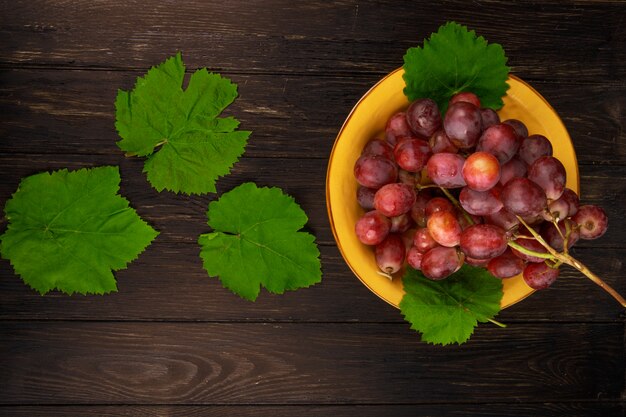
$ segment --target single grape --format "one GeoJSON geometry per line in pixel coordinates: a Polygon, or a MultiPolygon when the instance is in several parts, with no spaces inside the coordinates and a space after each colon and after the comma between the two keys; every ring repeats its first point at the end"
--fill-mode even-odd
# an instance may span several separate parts
{"type": "Polygon", "coordinates": [[[412,267],[417,270],[421,270],[421,264],[424,254],[425,253],[420,252],[417,248],[413,246],[407,251],[406,258],[407,263],[412,267]]]}
{"type": "Polygon", "coordinates": [[[400,183],[393,183],[382,186],[376,193],[374,200],[374,206],[379,212],[388,217],[394,217],[409,212],[416,200],[416,194],[413,187],[400,183]]]}
{"type": "Polygon", "coordinates": [[[543,156],[552,156],[553,150],[551,143],[545,136],[537,134],[529,136],[523,140],[518,151],[519,158],[529,165],[533,164],[537,159],[543,156]]]}
{"type": "Polygon", "coordinates": [[[466,255],[465,256],[464,260],[466,264],[476,267],[486,267],[491,259],[478,259],[470,257],[466,255]]]}
{"type": "Polygon", "coordinates": [[[428,201],[432,198],[430,194],[427,190],[422,190],[416,195],[416,200],[411,209],[410,214],[415,223],[420,227],[426,227],[426,215],[425,211],[428,201]]]}
{"type": "Polygon", "coordinates": [[[457,153],[458,149],[451,141],[445,133],[445,130],[439,129],[432,135],[429,141],[429,145],[432,153],[440,153],[444,152],[453,153],[457,153]]]}
{"type": "Polygon", "coordinates": [[[464,256],[455,249],[457,248],[438,246],[425,253],[421,261],[421,271],[426,277],[432,280],[441,280],[446,278],[459,269],[463,265],[464,256]]]}
{"type": "Polygon", "coordinates": [[[410,128],[406,119],[406,112],[399,112],[390,117],[386,124],[385,133],[387,142],[392,146],[396,146],[397,138],[401,136],[412,136],[413,134],[410,128]]]}
{"type": "Polygon", "coordinates": [[[480,110],[481,112],[482,128],[485,129],[493,125],[499,124],[500,123],[500,119],[498,115],[493,109],[489,108],[484,108],[480,110]]]}
{"type": "Polygon", "coordinates": [[[550,156],[543,156],[536,159],[529,168],[527,178],[540,186],[545,192],[548,199],[555,200],[561,196],[565,188],[566,178],[566,172],[564,166],[557,158],[550,156]]]}
{"type": "Polygon", "coordinates": [[[547,201],[545,193],[540,186],[526,178],[513,178],[503,187],[500,196],[505,208],[511,213],[522,216],[535,216],[540,214],[547,206],[547,201]]]}
{"type": "Polygon", "coordinates": [[[454,145],[461,149],[468,149],[475,146],[482,131],[482,121],[480,109],[471,103],[461,101],[451,105],[447,111],[444,119],[443,126],[446,133],[454,145]]]}
{"type": "Polygon", "coordinates": [[[406,250],[402,238],[397,234],[389,234],[384,241],[375,246],[375,256],[376,262],[381,271],[385,272],[388,274],[392,274],[400,270],[405,260],[406,250]]]}
{"type": "Polygon", "coordinates": [[[418,99],[410,104],[406,112],[406,119],[411,130],[420,137],[430,138],[435,131],[441,127],[442,122],[440,113],[436,103],[430,99],[418,99]]]}
{"type": "Polygon", "coordinates": [[[608,227],[608,218],[605,212],[601,207],[593,205],[584,205],[579,207],[578,212],[571,219],[580,226],[579,231],[581,239],[590,240],[598,238],[604,234],[608,227]]]}
{"type": "Polygon", "coordinates": [[[406,184],[412,187],[415,187],[416,183],[416,178],[415,173],[409,172],[405,170],[399,168],[398,173],[398,181],[404,184],[406,184]]]}
{"type": "Polygon", "coordinates": [[[514,129],[510,125],[504,124],[497,124],[487,128],[480,137],[477,144],[476,151],[488,152],[496,157],[501,164],[504,164],[510,160],[518,151],[520,144],[518,137],[514,129]]]}
{"type": "Polygon", "coordinates": [[[560,252],[564,250],[564,235],[568,237],[568,249],[572,247],[580,238],[580,234],[576,223],[570,219],[566,219],[558,223],[559,231],[553,223],[547,222],[542,224],[541,231],[541,235],[550,246],[560,252]],[[570,229],[569,236],[566,228],[570,229]]]}
{"type": "Polygon", "coordinates": [[[457,210],[456,213],[457,220],[461,226],[462,230],[464,230],[471,226],[475,224],[479,224],[483,223],[482,217],[465,212],[466,211],[457,210]]]}
{"type": "Polygon", "coordinates": [[[457,219],[455,214],[447,211],[441,211],[432,214],[428,219],[427,226],[428,231],[432,238],[440,245],[448,247],[453,247],[458,245],[461,237],[462,229],[457,219]]]}
{"type": "Polygon", "coordinates": [[[373,156],[375,155],[382,156],[388,159],[393,160],[393,147],[387,142],[380,139],[372,139],[366,144],[361,153],[361,155],[366,155],[373,156]]]}
{"type": "Polygon", "coordinates": [[[550,220],[553,218],[560,220],[573,216],[577,213],[579,205],[579,197],[574,191],[566,187],[561,197],[549,203],[548,210],[551,216],[546,216],[546,220],[550,220]]]}
{"type": "Polygon", "coordinates": [[[525,139],[528,135],[528,130],[524,123],[516,119],[508,119],[501,123],[503,123],[509,125],[514,129],[520,139],[525,139]]]}
{"type": "Polygon", "coordinates": [[[559,269],[550,267],[544,262],[540,263],[531,263],[526,266],[523,272],[523,276],[524,280],[528,286],[536,290],[545,289],[554,283],[558,277],[559,273],[559,269]]]}
{"type": "Polygon", "coordinates": [[[393,153],[396,163],[404,170],[411,172],[419,172],[426,164],[430,155],[430,148],[428,142],[420,139],[406,139],[408,140],[403,140],[397,143],[393,151],[393,153]]]}
{"type": "MultiPolygon", "coordinates": [[[[542,253],[547,253],[547,250],[543,246],[543,245],[533,238],[518,238],[514,241],[524,248],[534,252],[542,253]]],[[[527,262],[534,263],[544,262],[544,258],[526,254],[514,248],[511,248],[512,252],[518,257],[523,260],[527,262]]]]}
{"type": "Polygon", "coordinates": [[[391,223],[390,232],[393,233],[403,233],[410,229],[413,225],[413,221],[408,213],[404,213],[404,214],[390,218],[391,223]]]}
{"type": "Polygon", "coordinates": [[[501,279],[513,277],[522,273],[525,267],[525,262],[521,259],[513,254],[513,252],[508,248],[504,253],[490,260],[487,267],[490,273],[496,277],[501,279]]]}
{"type": "Polygon", "coordinates": [[[502,208],[497,212],[489,215],[485,215],[484,218],[486,223],[495,225],[500,227],[509,233],[511,231],[519,225],[519,221],[516,216],[504,208],[502,208]]]}
{"type": "Polygon", "coordinates": [[[486,152],[477,152],[468,156],[462,168],[462,175],[468,187],[475,191],[487,191],[497,184],[500,179],[501,174],[500,165],[495,156],[486,152]]]}
{"type": "Polygon", "coordinates": [[[478,224],[469,227],[462,232],[460,240],[460,248],[467,256],[478,259],[490,259],[500,255],[506,250],[507,246],[506,234],[504,230],[497,226],[489,224],[478,224]]]}
{"type": "Polygon", "coordinates": [[[397,180],[398,170],[395,164],[390,160],[381,156],[370,156],[366,155],[361,157],[355,162],[354,173],[357,182],[361,185],[370,188],[378,189],[379,188],[386,184],[394,183],[397,180]]]}
{"type": "Polygon", "coordinates": [[[440,197],[434,197],[429,200],[426,204],[425,209],[425,214],[427,218],[436,212],[440,212],[444,211],[453,212],[455,211],[454,205],[446,198],[440,197]]]}
{"type": "Polygon", "coordinates": [[[461,92],[456,94],[450,99],[449,104],[450,105],[454,104],[458,102],[466,102],[470,103],[479,108],[481,107],[480,99],[478,98],[476,94],[469,92],[461,92]]]}
{"type": "Polygon", "coordinates": [[[496,186],[487,191],[474,191],[468,187],[464,187],[459,194],[459,201],[464,210],[471,214],[479,216],[484,216],[494,214],[502,209],[503,205],[500,199],[501,185],[496,185],[496,186]]]}
{"type": "Polygon", "coordinates": [[[429,232],[427,228],[418,228],[415,233],[413,241],[413,245],[419,252],[424,253],[433,248],[439,246],[439,245],[432,237],[429,232]]]}
{"type": "Polygon", "coordinates": [[[462,170],[465,160],[460,154],[446,153],[441,153],[433,154],[429,159],[427,165],[427,173],[431,180],[437,185],[447,188],[459,188],[466,185],[462,175],[462,170]]]}
{"type": "Polygon", "coordinates": [[[507,162],[501,166],[501,171],[500,184],[504,185],[509,182],[513,178],[522,178],[526,176],[527,172],[527,167],[525,163],[516,157],[513,157],[507,162]]]}
{"type": "Polygon", "coordinates": [[[361,242],[367,245],[376,245],[382,242],[386,238],[390,231],[391,223],[389,219],[375,210],[373,210],[364,214],[357,222],[355,226],[355,231],[358,238],[361,242]]]}
{"type": "Polygon", "coordinates": [[[374,209],[374,196],[377,190],[369,188],[359,185],[357,189],[357,200],[360,206],[365,210],[370,210],[374,209]]]}

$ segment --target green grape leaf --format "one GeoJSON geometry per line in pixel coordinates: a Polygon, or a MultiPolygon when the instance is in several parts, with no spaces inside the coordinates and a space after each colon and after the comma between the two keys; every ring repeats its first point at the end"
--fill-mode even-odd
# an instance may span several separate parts
{"type": "Polygon", "coordinates": [[[404,93],[410,101],[422,98],[431,98],[437,103],[442,114],[445,114],[449,99],[457,93],[467,91],[472,92],[480,98],[482,106],[498,110],[504,105],[502,99],[509,87],[506,82],[510,68],[506,65],[507,59],[501,45],[493,43],[489,44],[482,36],[477,37],[474,31],[469,31],[466,27],[454,22],[449,22],[440,27],[437,33],[433,33],[430,38],[424,41],[423,46],[408,49],[404,57],[404,76],[405,84],[404,93]]]}
{"type": "Polygon", "coordinates": [[[493,318],[500,310],[500,302],[503,296],[502,281],[494,277],[483,268],[478,268],[465,265],[458,271],[442,281],[433,281],[427,278],[419,271],[408,268],[403,277],[403,285],[406,293],[400,304],[401,311],[407,321],[411,323],[411,328],[422,333],[422,340],[434,344],[448,345],[454,343],[461,344],[467,341],[473,332],[478,322],[486,322],[493,318]]]}
{"type": "Polygon", "coordinates": [[[215,182],[220,177],[228,174],[233,165],[244,152],[250,132],[237,130],[239,122],[231,117],[219,118],[220,113],[237,98],[237,88],[235,84],[217,74],[209,73],[205,67],[192,74],[186,90],[182,89],[185,69],[180,52],[149,71],[144,77],[139,77],[132,92],[119,90],[115,103],[116,111],[116,128],[121,138],[116,144],[129,155],[146,156],[144,171],[153,187],[159,191],[164,189],[187,194],[201,194],[216,191],[215,182]]]}
{"type": "Polygon", "coordinates": [[[261,285],[271,292],[281,294],[286,291],[310,286],[321,281],[321,266],[319,258],[320,253],[314,241],[315,237],[309,233],[299,231],[309,219],[293,198],[285,194],[278,188],[257,187],[255,183],[245,183],[220,196],[219,200],[211,202],[207,211],[208,223],[214,232],[200,235],[199,240],[204,267],[209,275],[219,277],[223,285],[243,298],[254,301],[258,296],[261,285]]]}
{"type": "Polygon", "coordinates": [[[22,179],[17,190],[7,202],[4,209],[8,224],[7,230],[0,238],[0,252],[3,258],[8,259],[25,283],[42,294],[57,288],[64,293],[102,294],[117,290],[116,281],[111,270],[122,270],[149,245],[158,233],[138,216],[127,200],[118,194],[120,175],[117,167],[106,166],[74,171],[63,170],[36,174],[22,179]]]}

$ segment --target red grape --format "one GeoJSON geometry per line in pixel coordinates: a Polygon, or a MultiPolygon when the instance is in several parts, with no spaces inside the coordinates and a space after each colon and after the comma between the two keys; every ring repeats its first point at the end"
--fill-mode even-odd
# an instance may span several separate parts
{"type": "Polygon", "coordinates": [[[423,258],[424,254],[424,253],[420,252],[417,248],[413,246],[407,251],[406,258],[407,263],[412,267],[417,270],[421,270],[421,262],[423,258]]]}
{"type": "Polygon", "coordinates": [[[541,156],[552,156],[553,149],[551,143],[544,135],[534,134],[524,139],[521,144],[518,153],[521,160],[530,165],[541,156]]]}
{"type": "Polygon", "coordinates": [[[571,219],[566,219],[559,222],[558,224],[560,232],[556,229],[556,226],[552,223],[547,222],[542,225],[541,231],[541,235],[550,246],[558,251],[563,251],[564,247],[564,243],[563,236],[567,236],[567,230],[566,225],[570,228],[570,233],[568,237],[568,249],[570,248],[579,240],[580,236],[577,226],[571,219]]]}
{"type": "Polygon", "coordinates": [[[413,241],[413,245],[419,252],[424,253],[433,248],[439,246],[439,245],[432,237],[429,232],[427,228],[418,228],[415,234],[413,241]]]}
{"type": "Polygon", "coordinates": [[[454,145],[461,149],[468,149],[473,147],[477,142],[482,130],[482,122],[480,109],[471,103],[461,101],[453,104],[449,107],[446,113],[443,124],[446,133],[454,145]]]}
{"type": "Polygon", "coordinates": [[[465,256],[464,260],[466,264],[476,267],[486,267],[491,259],[478,259],[470,257],[466,255],[465,256]]]}
{"type": "Polygon", "coordinates": [[[419,99],[411,103],[406,112],[406,118],[409,126],[414,133],[425,138],[429,138],[435,131],[441,127],[442,120],[436,103],[430,99],[419,99]]]}
{"type": "Polygon", "coordinates": [[[405,260],[406,250],[401,236],[397,234],[389,234],[386,239],[377,245],[375,249],[375,257],[378,267],[383,271],[389,274],[392,274],[400,270],[405,260]]]}
{"type": "Polygon", "coordinates": [[[504,253],[490,260],[487,266],[487,268],[491,274],[498,278],[508,278],[513,277],[519,274],[524,270],[525,264],[523,260],[513,254],[514,253],[508,248],[504,253]]]}
{"type": "Polygon", "coordinates": [[[507,162],[501,166],[501,171],[500,184],[504,185],[509,182],[513,178],[522,178],[526,176],[527,172],[527,167],[525,163],[516,157],[513,157],[507,162]]]}
{"type": "Polygon", "coordinates": [[[507,241],[505,231],[501,228],[497,226],[489,224],[478,224],[469,227],[462,232],[460,240],[460,248],[467,256],[478,259],[491,259],[503,253],[507,247],[507,241]]]}
{"type": "Polygon", "coordinates": [[[414,173],[401,169],[399,169],[398,174],[398,181],[404,184],[406,184],[414,188],[416,184],[416,177],[414,173]]]}
{"type": "Polygon", "coordinates": [[[580,226],[579,232],[582,239],[591,240],[598,238],[604,234],[608,227],[608,219],[604,210],[600,207],[593,205],[584,205],[579,207],[578,212],[571,219],[580,226]]]}
{"type": "Polygon", "coordinates": [[[354,173],[356,179],[359,184],[369,188],[377,189],[386,184],[394,183],[397,180],[398,170],[395,164],[390,160],[381,156],[370,156],[366,155],[361,157],[355,162],[354,173]]]}
{"type": "Polygon", "coordinates": [[[387,122],[385,131],[386,135],[386,140],[393,146],[395,146],[398,137],[403,136],[412,136],[412,132],[410,128],[406,119],[406,112],[400,112],[393,115],[387,122]]]}
{"type": "Polygon", "coordinates": [[[399,167],[410,172],[419,172],[426,164],[430,155],[430,148],[428,142],[420,139],[408,139],[397,143],[393,151],[394,158],[399,167]]]}
{"type": "Polygon", "coordinates": [[[486,191],[492,188],[500,179],[501,174],[500,165],[496,157],[489,153],[483,152],[476,152],[467,157],[462,169],[462,175],[469,188],[476,191],[486,191]]]}
{"type": "Polygon", "coordinates": [[[497,124],[485,129],[478,141],[476,151],[480,151],[487,152],[495,156],[501,164],[508,162],[517,152],[520,144],[518,137],[514,129],[510,126],[506,124],[497,124]]]}
{"type": "Polygon", "coordinates": [[[373,139],[368,142],[362,150],[361,155],[366,155],[373,156],[375,155],[382,156],[388,159],[393,160],[393,147],[387,142],[380,139],[373,139]]]}
{"type": "Polygon", "coordinates": [[[509,125],[513,128],[520,139],[525,139],[528,135],[528,130],[524,123],[516,119],[508,119],[501,123],[503,123],[509,125]]]}
{"type": "Polygon", "coordinates": [[[391,223],[390,232],[393,233],[403,233],[410,229],[413,225],[413,221],[408,213],[404,213],[404,214],[390,218],[391,223]]]}
{"type": "Polygon", "coordinates": [[[523,276],[524,280],[528,286],[536,290],[545,289],[554,283],[558,277],[559,273],[558,268],[553,268],[549,266],[544,262],[540,263],[531,263],[526,266],[523,272],[523,276]]]}
{"type": "Polygon", "coordinates": [[[450,140],[442,128],[434,133],[431,137],[429,141],[429,145],[432,153],[439,153],[444,152],[453,153],[457,153],[458,149],[450,140]]]}
{"type": "Polygon", "coordinates": [[[569,217],[573,216],[577,213],[579,205],[579,198],[577,194],[572,190],[566,187],[563,193],[557,200],[550,202],[548,206],[548,210],[551,216],[547,218],[545,219],[550,221],[553,216],[559,220],[569,217]]]}
{"type": "Polygon", "coordinates": [[[451,105],[458,102],[466,102],[470,103],[479,108],[481,107],[480,99],[476,96],[476,94],[469,92],[461,92],[456,94],[450,99],[449,104],[450,105],[451,105]]]}
{"type": "Polygon", "coordinates": [[[426,277],[432,280],[441,280],[446,278],[460,268],[463,263],[464,256],[455,249],[456,248],[439,246],[425,253],[421,261],[421,271],[426,277]]]}
{"type": "Polygon", "coordinates": [[[466,185],[462,175],[462,170],[465,160],[461,155],[450,153],[438,153],[432,155],[428,161],[427,166],[427,172],[432,181],[437,185],[448,188],[459,188],[466,185]]]}
{"type": "MultiPolygon", "coordinates": [[[[543,246],[543,245],[533,238],[525,239],[527,238],[519,238],[514,241],[524,248],[530,250],[534,252],[543,253],[547,253],[547,250],[543,246]]],[[[532,255],[528,255],[514,248],[511,248],[513,253],[518,257],[524,261],[533,263],[544,262],[544,258],[537,257],[532,255]]]]}
{"type": "Polygon", "coordinates": [[[547,201],[545,193],[540,186],[526,178],[513,178],[504,186],[500,195],[505,208],[510,212],[522,216],[535,216],[541,213],[547,206],[547,201]]]}
{"type": "Polygon", "coordinates": [[[485,215],[485,223],[493,224],[500,227],[506,231],[509,231],[519,225],[519,221],[516,216],[504,208],[495,213],[489,215],[485,215]]]}
{"type": "Polygon", "coordinates": [[[500,199],[501,185],[496,186],[487,191],[475,191],[465,186],[461,191],[459,197],[459,201],[461,205],[468,213],[479,216],[484,216],[494,214],[502,209],[503,205],[500,199]]]}
{"type": "Polygon", "coordinates": [[[529,169],[527,178],[542,187],[548,199],[555,200],[561,196],[565,188],[566,178],[566,172],[564,166],[557,158],[550,156],[543,156],[535,160],[529,169]]]}
{"type": "Polygon", "coordinates": [[[434,197],[429,200],[426,204],[425,209],[425,214],[428,219],[434,213],[443,211],[454,212],[455,210],[454,206],[448,199],[441,197],[434,197]]]}
{"type": "Polygon", "coordinates": [[[411,209],[410,214],[412,218],[419,227],[426,227],[426,218],[425,209],[428,202],[431,198],[430,192],[423,190],[416,195],[416,200],[411,209]]]}
{"type": "Polygon", "coordinates": [[[376,245],[382,242],[386,238],[390,231],[391,223],[389,219],[375,210],[372,210],[361,217],[357,222],[355,226],[355,231],[358,238],[361,242],[367,245],[376,245]]]}
{"type": "Polygon", "coordinates": [[[374,196],[377,190],[369,188],[359,185],[357,189],[357,200],[360,206],[364,209],[368,211],[374,209],[374,196]]]}
{"type": "Polygon", "coordinates": [[[488,108],[486,108],[479,110],[481,111],[482,129],[486,129],[491,126],[500,123],[500,119],[497,113],[492,109],[488,108]]]}
{"type": "Polygon", "coordinates": [[[448,247],[453,247],[459,244],[461,236],[462,229],[457,219],[455,214],[447,211],[441,211],[432,214],[428,219],[427,226],[428,231],[432,238],[440,245],[448,247]]]}
{"type": "Polygon", "coordinates": [[[374,206],[379,212],[388,217],[394,217],[409,212],[416,200],[416,195],[413,187],[400,183],[394,183],[385,185],[376,192],[374,200],[374,206]]]}

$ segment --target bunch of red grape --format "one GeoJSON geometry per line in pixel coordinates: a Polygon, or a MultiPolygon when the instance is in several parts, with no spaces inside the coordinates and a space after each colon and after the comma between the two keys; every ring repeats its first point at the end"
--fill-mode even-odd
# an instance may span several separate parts
{"type": "Polygon", "coordinates": [[[393,115],[387,122],[384,139],[376,138],[367,143],[354,167],[354,174],[358,183],[357,201],[366,212],[355,225],[356,234],[362,243],[374,246],[377,264],[383,273],[390,276],[401,269],[405,262],[432,280],[444,279],[459,269],[464,263],[485,267],[497,278],[509,278],[522,273],[527,284],[534,289],[546,288],[555,281],[559,273],[559,266],[573,244],[580,239],[595,239],[604,234],[607,228],[607,216],[599,206],[581,205],[575,192],[566,187],[566,172],[562,163],[552,155],[552,145],[546,137],[536,134],[529,136],[527,128],[521,121],[512,119],[501,122],[495,110],[481,107],[478,97],[474,93],[464,92],[453,96],[443,119],[435,102],[430,99],[419,99],[410,104],[407,110],[393,115]]]}

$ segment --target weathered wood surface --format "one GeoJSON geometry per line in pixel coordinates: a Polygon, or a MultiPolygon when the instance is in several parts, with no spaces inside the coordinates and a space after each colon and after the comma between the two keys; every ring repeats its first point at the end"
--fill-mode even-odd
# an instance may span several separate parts
{"type": "Polygon", "coordinates": [[[209,2],[0,0],[0,205],[10,197],[22,177],[44,170],[118,164],[123,176],[121,192],[162,235],[127,269],[117,273],[119,292],[105,297],[38,295],[24,285],[4,259],[0,263],[0,416],[223,416],[416,416],[623,416],[626,412],[626,314],[614,301],[577,272],[565,268],[557,284],[500,313],[499,319],[510,324],[506,330],[482,324],[467,345],[442,348],[421,343],[397,310],[376,298],[353,276],[338,252],[328,222],[324,197],[327,160],[337,132],[356,101],[382,76],[401,65],[403,54],[446,20],[458,20],[505,48],[514,73],[529,82],[554,106],[568,128],[579,160],[583,201],[604,206],[610,218],[610,229],[600,241],[579,243],[574,254],[624,294],[626,290],[624,259],[626,252],[626,135],[624,111],[626,107],[626,5],[623,1],[527,2],[481,1],[404,2],[376,1],[293,2],[284,0],[209,2]],[[202,269],[196,242],[198,234],[207,231],[205,211],[213,196],[188,197],[154,191],[145,180],[140,159],[126,159],[115,144],[113,101],[118,88],[131,89],[136,76],[178,50],[183,51],[189,72],[204,65],[233,79],[239,86],[239,99],[229,109],[253,134],[244,157],[217,187],[221,193],[246,180],[281,187],[299,202],[310,218],[308,226],[320,245],[324,275],[322,284],[280,296],[264,293],[252,304],[228,292],[202,269]]]}

